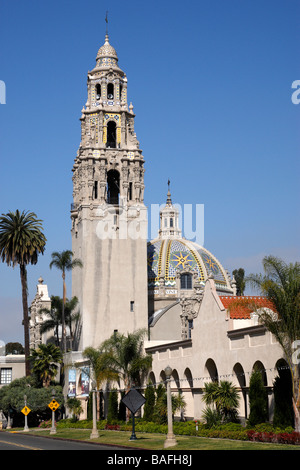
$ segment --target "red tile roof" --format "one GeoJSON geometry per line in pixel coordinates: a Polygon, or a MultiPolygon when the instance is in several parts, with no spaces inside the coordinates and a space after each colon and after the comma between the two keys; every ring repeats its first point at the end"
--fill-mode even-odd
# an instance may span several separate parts
{"type": "Polygon", "coordinates": [[[220,296],[220,299],[224,307],[229,311],[231,319],[250,319],[250,314],[254,311],[259,307],[273,309],[271,310],[275,311],[274,305],[267,298],[259,296],[220,296]]]}

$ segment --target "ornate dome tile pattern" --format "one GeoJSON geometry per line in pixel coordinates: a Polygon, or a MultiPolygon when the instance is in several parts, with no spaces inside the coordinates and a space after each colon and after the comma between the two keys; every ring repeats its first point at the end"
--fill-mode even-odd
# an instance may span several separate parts
{"type": "Polygon", "coordinates": [[[148,277],[148,280],[154,282],[152,281],[158,280],[161,273],[161,265],[162,249],[164,244],[164,240],[160,240],[152,244],[153,243],[148,243],[147,252],[148,277]]]}
{"type": "Polygon", "coordinates": [[[209,251],[193,242],[180,238],[166,239],[167,240],[157,239],[148,243],[148,283],[149,287],[158,286],[163,276],[165,286],[175,286],[177,273],[186,269],[195,271],[199,282],[203,285],[209,276],[213,274],[217,289],[226,292],[232,292],[230,281],[224,269],[220,263],[209,251]]]}
{"type": "Polygon", "coordinates": [[[188,248],[184,242],[176,240],[170,240],[168,244],[165,271],[165,275],[166,281],[174,281],[176,278],[176,274],[178,270],[181,271],[188,267],[193,269],[197,271],[199,279],[204,281],[204,276],[203,271],[196,256],[194,252],[188,248]]]}
{"type": "Polygon", "coordinates": [[[118,60],[118,57],[116,51],[113,46],[110,45],[108,35],[106,35],[105,40],[105,44],[99,48],[101,49],[98,50],[97,59],[97,60],[103,58],[112,58],[118,60]]]}

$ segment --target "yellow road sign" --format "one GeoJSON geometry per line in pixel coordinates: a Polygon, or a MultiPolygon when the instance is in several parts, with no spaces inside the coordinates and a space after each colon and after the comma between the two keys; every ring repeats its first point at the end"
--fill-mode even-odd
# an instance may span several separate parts
{"type": "Polygon", "coordinates": [[[31,410],[30,411],[29,407],[25,406],[24,407],[21,411],[24,415],[28,415],[31,410]]]}
{"type": "Polygon", "coordinates": [[[54,411],[60,406],[58,402],[57,402],[54,398],[48,405],[51,410],[54,411]]]}

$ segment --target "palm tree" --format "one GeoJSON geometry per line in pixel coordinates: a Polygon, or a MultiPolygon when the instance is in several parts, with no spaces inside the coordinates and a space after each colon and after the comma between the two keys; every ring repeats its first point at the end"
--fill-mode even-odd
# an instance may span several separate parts
{"type": "Polygon", "coordinates": [[[70,332],[71,348],[72,350],[72,343],[73,337],[72,324],[77,323],[80,318],[80,313],[77,309],[77,311],[74,310],[77,308],[79,302],[77,297],[75,296],[70,299],[70,300],[66,299],[65,305],[64,307],[65,321],[66,323],[69,327],[70,332]]]}
{"type": "Polygon", "coordinates": [[[98,349],[91,347],[87,347],[83,352],[83,356],[89,360],[91,366],[91,370],[92,376],[96,383],[96,389],[99,396],[97,402],[97,414],[99,418],[100,406],[100,391],[101,387],[104,382],[110,382],[117,381],[119,377],[117,373],[108,367],[108,364],[110,360],[110,353],[104,352],[98,349]]]}
{"type": "MultiPolygon", "coordinates": [[[[122,381],[126,392],[128,392],[132,386],[140,386],[151,367],[152,363],[152,357],[148,354],[144,355],[143,344],[144,338],[147,331],[143,329],[130,333],[126,336],[117,332],[116,332],[107,340],[102,343],[99,349],[107,354],[106,359],[107,367],[117,374],[119,383],[122,381]]],[[[127,421],[129,418],[129,411],[127,408],[127,421]]]]}
{"type": "Polygon", "coordinates": [[[141,329],[127,335],[128,336],[116,332],[107,340],[101,344],[100,349],[101,350],[107,353],[107,364],[114,372],[118,374],[119,380],[123,381],[126,392],[133,386],[140,386],[142,383],[145,376],[150,369],[152,364],[152,356],[148,354],[144,355],[143,348],[143,341],[147,330],[141,329]]]}
{"type": "Polygon", "coordinates": [[[43,333],[53,330],[56,338],[56,345],[59,346],[59,326],[61,325],[62,309],[62,299],[58,296],[51,296],[51,309],[43,308],[39,310],[39,314],[47,314],[47,319],[42,323],[40,331],[43,333]]]}
{"type": "MultiPolygon", "coordinates": [[[[47,314],[47,319],[41,324],[41,333],[44,333],[48,331],[54,330],[56,339],[56,345],[59,346],[59,326],[62,325],[62,316],[63,300],[58,296],[51,296],[51,309],[43,308],[39,310],[39,314],[47,314]]],[[[71,339],[72,337],[72,322],[79,320],[79,312],[74,312],[78,304],[78,300],[77,297],[74,297],[70,300],[66,299],[64,311],[65,315],[65,323],[69,326],[71,339]]]]}
{"type": "Polygon", "coordinates": [[[61,252],[53,252],[51,256],[52,256],[52,260],[50,263],[50,270],[54,266],[62,272],[63,286],[63,294],[62,317],[62,348],[63,352],[66,352],[66,344],[65,323],[65,316],[64,312],[66,299],[66,290],[65,275],[66,271],[70,271],[76,267],[82,267],[83,265],[80,259],[73,259],[73,252],[69,250],[66,250],[61,252]]]}
{"type": "Polygon", "coordinates": [[[214,405],[218,416],[222,417],[223,420],[228,421],[237,421],[237,411],[239,400],[238,390],[231,382],[227,381],[220,381],[220,383],[216,382],[205,383],[204,388],[203,401],[208,405],[214,405]]]}
{"type": "Polygon", "coordinates": [[[43,387],[48,388],[52,380],[55,376],[58,368],[57,364],[62,363],[62,355],[60,349],[56,346],[52,344],[44,345],[46,344],[41,344],[35,349],[31,350],[31,354],[30,359],[33,365],[33,371],[43,383],[43,387]]]}
{"type": "Polygon", "coordinates": [[[299,355],[297,350],[295,353],[295,345],[299,344],[300,334],[300,263],[298,262],[288,264],[276,257],[272,256],[268,256],[263,259],[264,274],[257,275],[253,274],[246,279],[252,286],[259,289],[260,293],[268,299],[274,307],[272,311],[265,309],[261,309],[261,305],[256,308],[260,320],[275,337],[282,348],[291,371],[293,392],[293,404],[295,419],[295,427],[296,431],[300,432],[300,386],[299,355]]]}
{"type": "Polygon", "coordinates": [[[0,254],[2,262],[6,262],[8,266],[14,266],[19,265],[22,290],[23,320],[24,330],[24,338],[25,360],[26,376],[30,375],[30,366],[28,358],[30,353],[29,346],[29,329],[27,271],[26,266],[29,264],[36,264],[38,260],[38,256],[41,252],[43,255],[45,249],[46,239],[43,233],[42,221],[36,218],[36,214],[32,212],[28,212],[16,210],[15,212],[9,212],[0,216],[0,254]]]}

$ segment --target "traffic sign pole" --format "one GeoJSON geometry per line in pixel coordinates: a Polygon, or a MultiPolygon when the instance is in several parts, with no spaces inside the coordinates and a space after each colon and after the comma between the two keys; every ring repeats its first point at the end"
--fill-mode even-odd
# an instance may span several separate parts
{"type": "Polygon", "coordinates": [[[52,400],[48,405],[49,407],[52,411],[52,426],[50,432],[50,434],[56,434],[55,417],[55,413],[56,409],[60,406],[58,402],[56,401],[54,397],[55,395],[55,390],[52,390],[52,400]]]}
{"type": "Polygon", "coordinates": [[[130,441],[134,440],[138,440],[137,439],[135,432],[135,414],[132,412],[131,411],[132,417],[132,433],[130,439],[130,441]]]}
{"type": "Polygon", "coordinates": [[[56,434],[57,430],[56,432],[55,421],[55,410],[52,410],[52,426],[50,432],[50,434],[56,434]]]}
{"type": "Polygon", "coordinates": [[[25,416],[24,431],[27,432],[29,431],[28,425],[27,416],[30,411],[30,410],[27,406],[27,397],[28,396],[24,395],[24,399],[25,405],[22,411],[25,416]]]}

